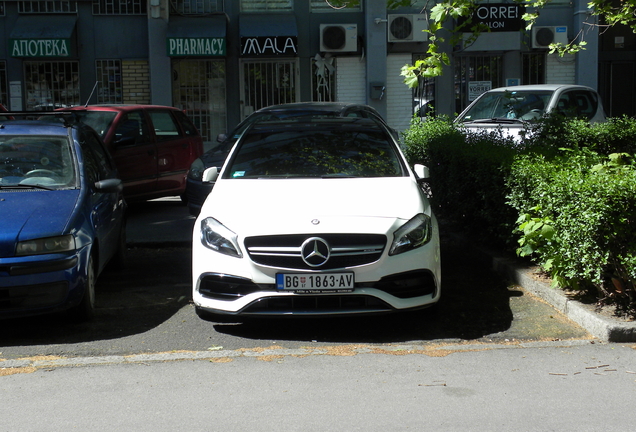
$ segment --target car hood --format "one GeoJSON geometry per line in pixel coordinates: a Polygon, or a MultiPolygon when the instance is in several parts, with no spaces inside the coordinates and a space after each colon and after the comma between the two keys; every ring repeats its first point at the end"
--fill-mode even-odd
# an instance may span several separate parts
{"type": "Polygon", "coordinates": [[[0,257],[14,256],[16,241],[59,235],[64,232],[75,209],[80,190],[63,190],[61,191],[27,191],[4,193],[0,195],[0,247],[0,257]]]}
{"type": "Polygon", "coordinates": [[[420,213],[430,214],[430,208],[415,180],[409,176],[389,178],[303,179],[242,179],[218,181],[204,204],[199,219],[211,216],[232,230],[244,236],[275,233],[316,232],[385,232],[396,223],[396,218],[405,221],[420,213]]]}

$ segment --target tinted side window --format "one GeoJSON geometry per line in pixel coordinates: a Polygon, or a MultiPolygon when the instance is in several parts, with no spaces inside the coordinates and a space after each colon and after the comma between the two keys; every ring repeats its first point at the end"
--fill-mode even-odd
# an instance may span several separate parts
{"type": "Polygon", "coordinates": [[[94,134],[87,133],[80,134],[80,144],[84,157],[84,166],[89,183],[92,184],[97,181],[109,178],[113,168],[111,161],[101,143],[94,134]]]}
{"type": "Polygon", "coordinates": [[[195,126],[192,122],[187,116],[186,114],[180,111],[173,111],[174,114],[178,122],[180,123],[184,133],[187,136],[198,136],[199,134],[195,126]]]}
{"type": "Polygon", "coordinates": [[[170,112],[166,111],[150,111],[149,113],[158,141],[162,141],[172,139],[181,135],[178,126],[175,121],[170,112]]]}
{"type": "Polygon", "coordinates": [[[559,98],[557,109],[560,113],[569,117],[581,117],[590,120],[595,114],[598,108],[598,98],[594,93],[583,90],[578,90],[565,93],[559,98]]]}
{"type": "Polygon", "coordinates": [[[141,111],[135,111],[124,114],[118,124],[115,134],[115,142],[124,145],[135,145],[144,144],[149,141],[148,125],[146,120],[141,111]]]}

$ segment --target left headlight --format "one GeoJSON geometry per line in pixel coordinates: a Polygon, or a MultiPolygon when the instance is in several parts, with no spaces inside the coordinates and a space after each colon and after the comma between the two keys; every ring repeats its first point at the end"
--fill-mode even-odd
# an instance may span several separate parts
{"type": "Polygon", "coordinates": [[[430,241],[432,232],[432,222],[430,216],[423,214],[418,214],[394,232],[394,238],[389,251],[389,255],[396,255],[422,246],[430,241]]]}
{"type": "Polygon", "coordinates": [[[33,255],[64,252],[75,250],[75,238],[71,235],[63,235],[65,236],[60,236],[44,238],[18,242],[16,249],[16,255],[19,256],[33,255]]]}
{"type": "Polygon", "coordinates": [[[196,180],[201,181],[203,172],[205,170],[205,166],[203,162],[200,158],[196,158],[193,162],[188,173],[188,177],[194,180],[196,180]]]}
{"type": "Polygon", "coordinates": [[[239,258],[242,258],[242,254],[238,242],[237,235],[214,218],[209,217],[201,221],[201,240],[203,245],[220,253],[239,258]]]}

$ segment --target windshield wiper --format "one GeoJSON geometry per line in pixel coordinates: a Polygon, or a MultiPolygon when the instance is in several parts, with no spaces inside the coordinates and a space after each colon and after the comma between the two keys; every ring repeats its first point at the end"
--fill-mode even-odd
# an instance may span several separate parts
{"type": "Polygon", "coordinates": [[[31,185],[15,184],[13,185],[0,185],[0,189],[40,189],[52,191],[50,190],[55,190],[58,188],[54,188],[47,186],[37,184],[31,185]]]}

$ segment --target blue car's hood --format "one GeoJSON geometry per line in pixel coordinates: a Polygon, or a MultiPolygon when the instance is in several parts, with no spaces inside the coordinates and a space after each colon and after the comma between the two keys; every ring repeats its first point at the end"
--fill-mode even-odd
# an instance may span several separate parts
{"type": "Polygon", "coordinates": [[[15,251],[15,242],[23,240],[53,236],[61,234],[66,228],[73,213],[79,196],[80,190],[61,190],[59,191],[30,191],[6,193],[0,193],[0,257],[13,256],[15,251]]]}

